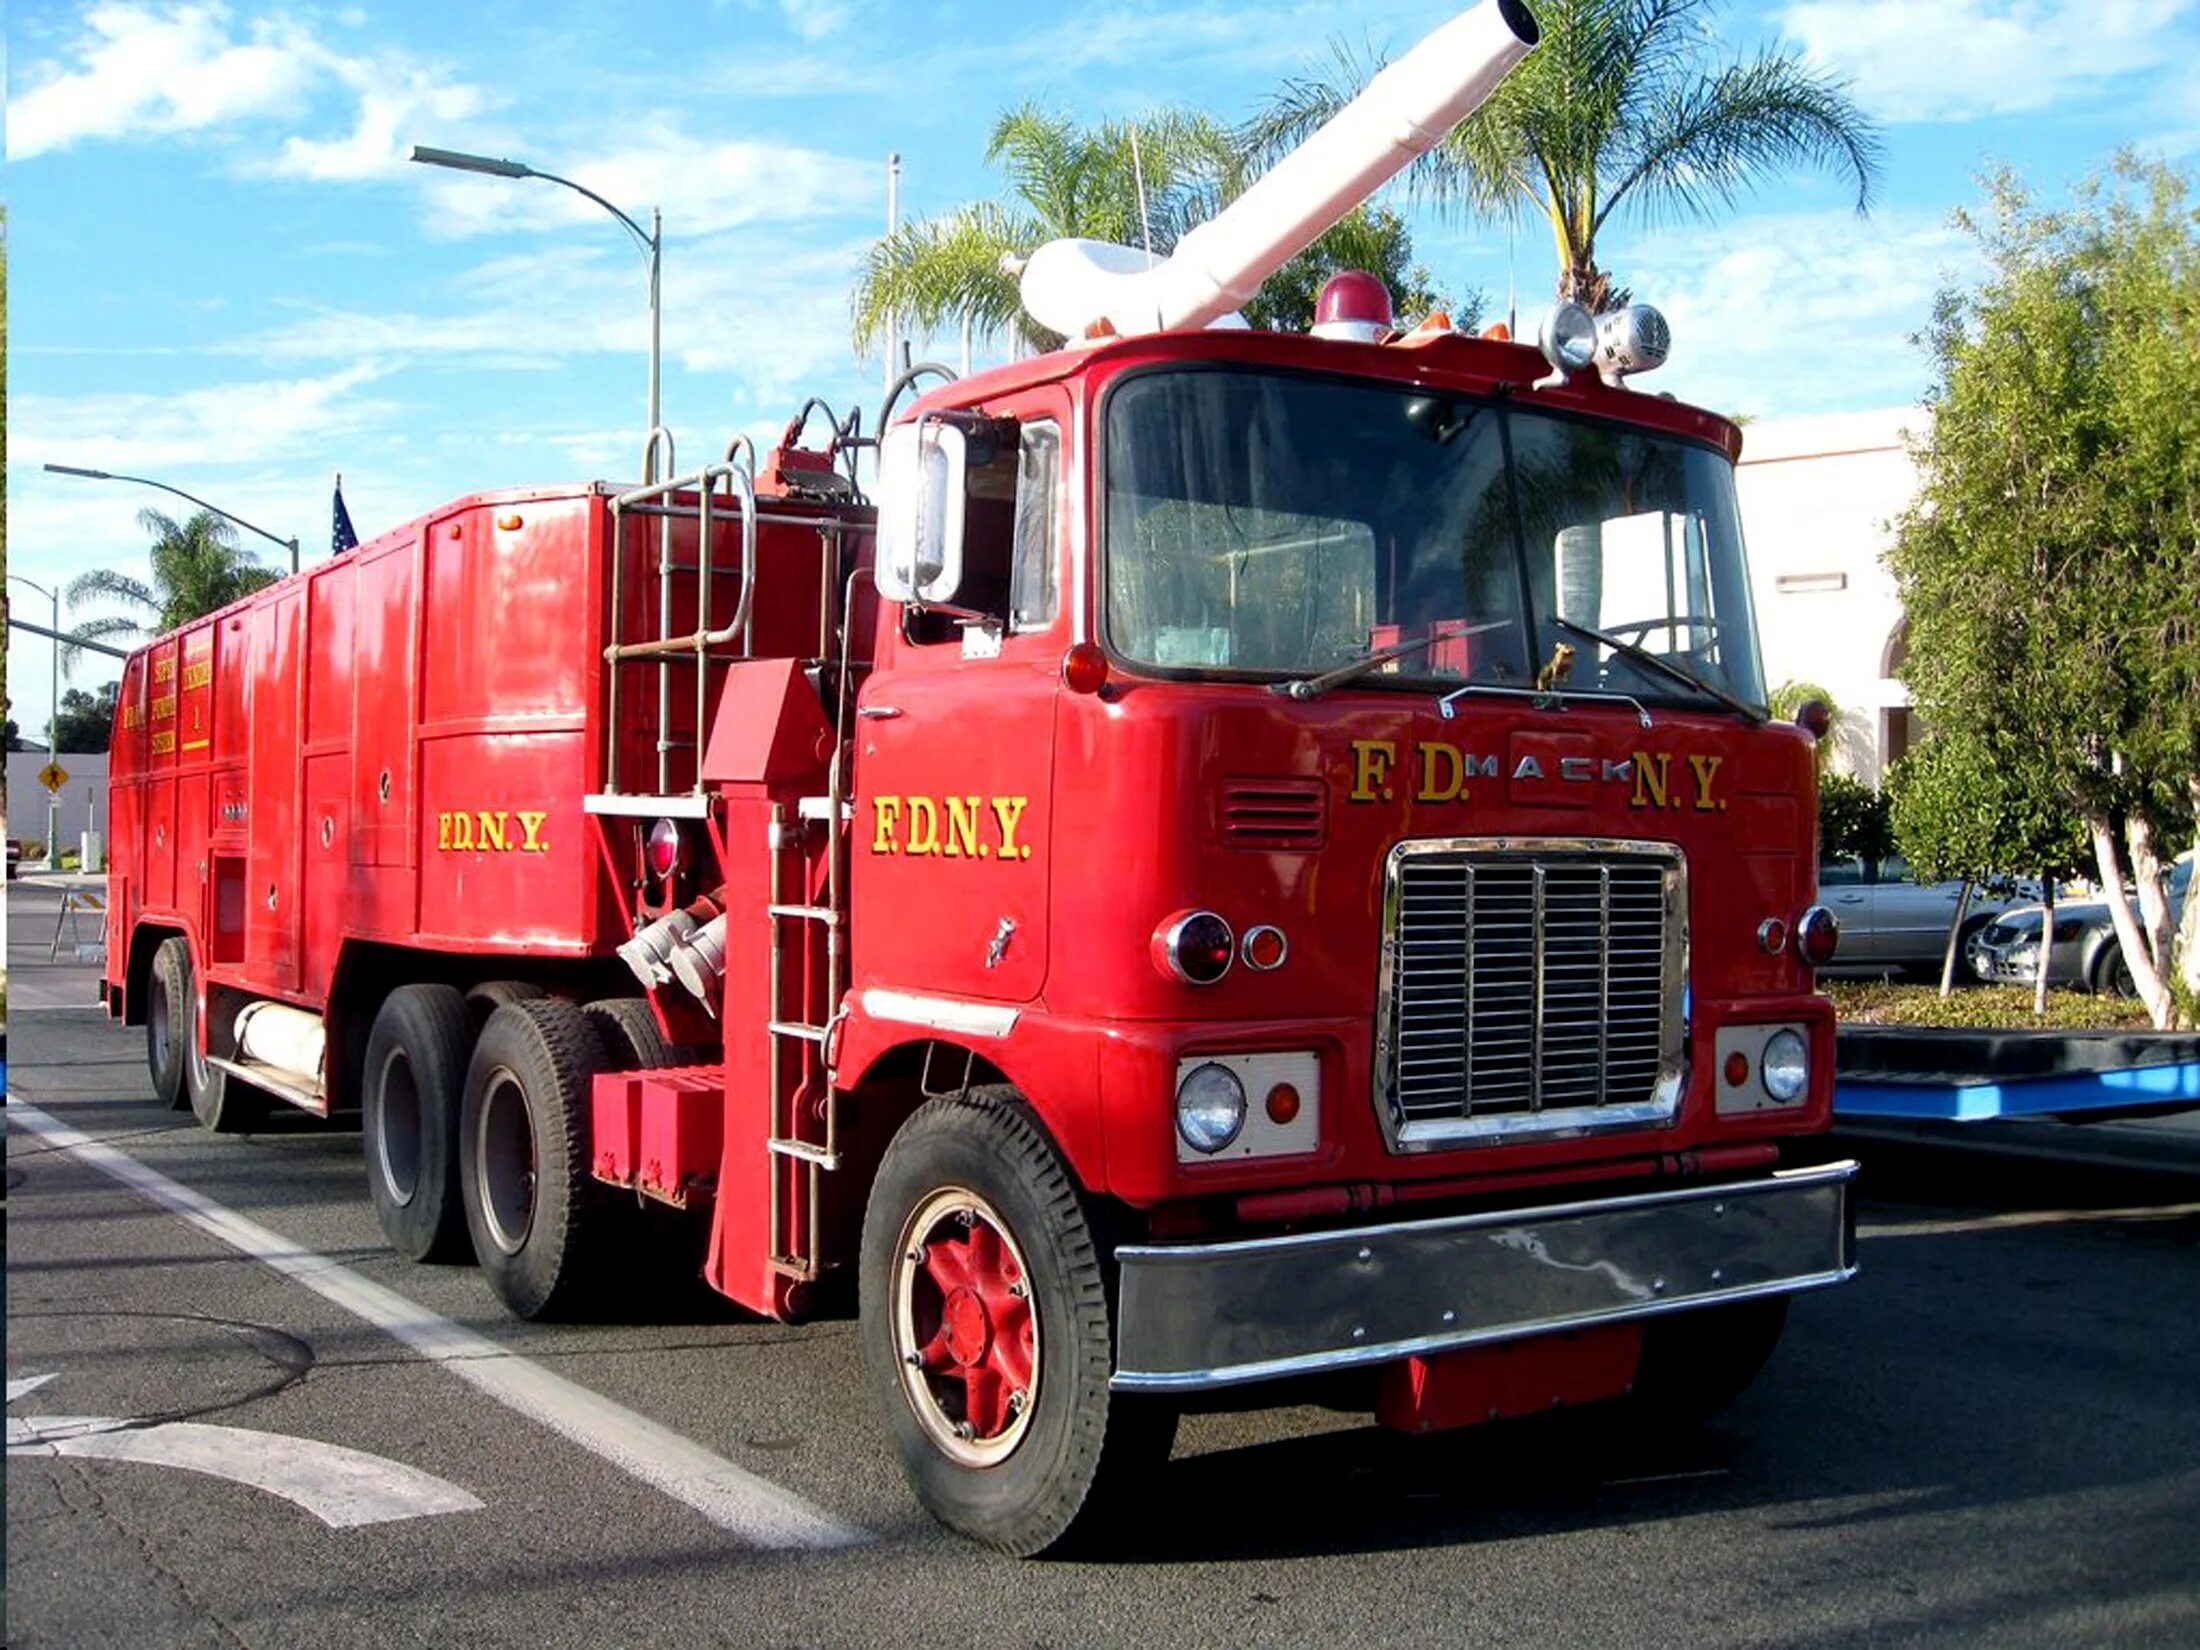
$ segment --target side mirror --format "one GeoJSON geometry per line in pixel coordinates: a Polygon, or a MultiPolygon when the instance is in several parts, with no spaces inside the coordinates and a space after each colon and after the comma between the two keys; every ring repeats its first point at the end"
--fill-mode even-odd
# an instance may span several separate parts
{"type": "Polygon", "coordinates": [[[880,448],[876,585],[883,598],[900,602],[943,603],[951,601],[961,582],[968,450],[963,430],[933,418],[889,430],[880,448]]]}

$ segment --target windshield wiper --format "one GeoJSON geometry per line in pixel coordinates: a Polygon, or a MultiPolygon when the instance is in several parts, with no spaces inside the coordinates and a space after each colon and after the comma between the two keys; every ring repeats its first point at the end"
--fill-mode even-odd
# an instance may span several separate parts
{"type": "Polygon", "coordinates": [[[1363,657],[1316,676],[1273,684],[1273,691],[1296,701],[1312,700],[1335,687],[1364,676],[1384,664],[1425,650],[1443,641],[1460,639],[1515,626],[1519,620],[1507,618],[1436,632],[1363,657]]]}
{"type": "Polygon", "coordinates": [[[1551,615],[1552,624],[1599,643],[1628,658],[1715,699],[1747,720],[1762,723],[1767,717],[1730,693],[1677,664],[1638,645],[1623,641],[1602,631],[1561,616],[1551,615]]]}

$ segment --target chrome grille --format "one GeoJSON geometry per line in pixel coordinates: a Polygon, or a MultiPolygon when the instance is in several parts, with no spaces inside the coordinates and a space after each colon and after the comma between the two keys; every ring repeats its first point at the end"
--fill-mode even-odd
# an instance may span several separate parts
{"type": "Polygon", "coordinates": [[[1393,1145],[1405,1148],[1588,1132],[1670,1121],[1680,1086],[1680,997],[1685,974],[1685,872],[1678,850],[1662,844],[1597,841],[1451,840],[1401,843],[1392,855],[1386,892],[1383,980],[1378,1027],[1378,1102],[1393,1145]]]}

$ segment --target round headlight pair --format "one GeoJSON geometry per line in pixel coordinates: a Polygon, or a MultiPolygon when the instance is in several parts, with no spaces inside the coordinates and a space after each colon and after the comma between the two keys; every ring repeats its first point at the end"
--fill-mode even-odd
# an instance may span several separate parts
{"type": "Polygon", "coordinates": [[[1246,1094],[1241,1080],[1227,1067],[1211,1061],[1195,1068],[1183,1079],[1176,1094],[1176,1118],[1178,1131],[1187,1144],[1204,1155],[1219,1152],[1237,1139],[1246,1117],[1246,1094]]]}

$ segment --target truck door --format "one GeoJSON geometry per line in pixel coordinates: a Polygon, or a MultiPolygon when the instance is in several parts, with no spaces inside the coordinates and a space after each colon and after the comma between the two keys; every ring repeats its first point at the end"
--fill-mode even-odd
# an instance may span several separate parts
{"type": "Polygon", "coordinates": [[[974,454],[966,510],[964,580],[955,602],[994,621],[982,624],[932,611],[882,619],[878,665],[859,694],[850,854],[855,917],[855,986],[1008,1002],[1030,1001],[1041,990],[1046,973],[1054,702],[1067,635],[1065,477],[1077,473],[1067,447],[1067,402],[1034,397],[987,412],[1017,418],[1015,432],[980,463],[974,454]]]}

